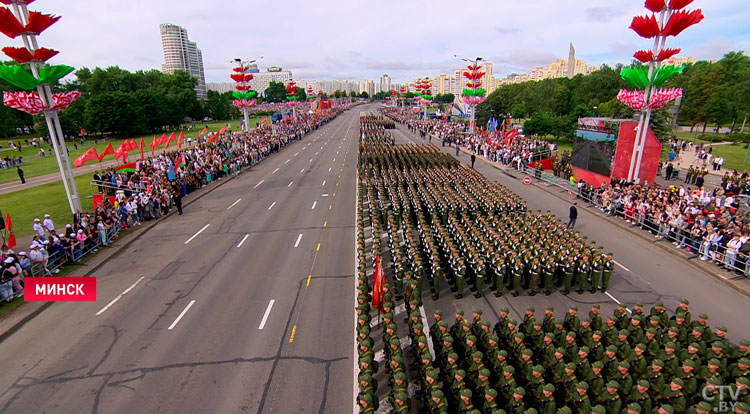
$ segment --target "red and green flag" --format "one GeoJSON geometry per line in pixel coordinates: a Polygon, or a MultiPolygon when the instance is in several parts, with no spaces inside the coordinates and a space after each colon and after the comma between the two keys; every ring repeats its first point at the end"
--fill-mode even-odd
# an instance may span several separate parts
{"type": "Polygon", "coordinates": [[[184,160],[184,156],[182,153],[178,159],[177,157],[177,159],[174,166],[174,171],[176,175],[180,166],[182,166],[185,164],[184,160]]]}
{"type": "Polygon", "coordinates": [[[125,172],[136,172],[137,163],[133,161],[133,163],[124,164],[115,168],[116,173],[125,172]]]}

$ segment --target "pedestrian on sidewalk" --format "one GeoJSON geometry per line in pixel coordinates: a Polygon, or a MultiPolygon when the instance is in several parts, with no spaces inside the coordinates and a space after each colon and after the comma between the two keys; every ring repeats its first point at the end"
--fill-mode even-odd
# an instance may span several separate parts
{"type": "Polygon", "coordinates": [[[26,184],[25,183],[24,171],[20,167],[17,167],[17,173],[20,179],[22,184],[26,184]]]}
{"type": "Polygon", "coordinates": [[[574,228],[575,226],[578,214],[577,207],[577,202],[574,202],[572,206],[570,207],[569,216],[569,222],[567,225],[568,228],[574,228]]]}
{"type": "Polygon", "coordinates": [[[455,149],[455,156],[458,157],[459,155],[459,146],[458,142],[456,142],[455,149]]]}
{"type": "Polygon", "coordinates": [[[173,196],[174,201],[179,215],[183,215],[182,204],[182,196],[181,192],[177,191],[176,191],[173,196]]]}
{"type": "Polygon", "coordinates": [[[477,155],[473,154],[471,156],[471,167],[473,170],[474,166],[476,160],[476,156],[477,155]]]}

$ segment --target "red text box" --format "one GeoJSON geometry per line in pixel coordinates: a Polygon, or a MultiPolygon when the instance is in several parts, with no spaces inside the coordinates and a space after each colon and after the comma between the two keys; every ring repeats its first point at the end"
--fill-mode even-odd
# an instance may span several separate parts
{"type": "Polygon", "coordinates": [[[24,282],[24,301],[96,301],[97,296],[96,291],[96,278],[92,277],[65,277],[61,278],[45,277],[27,277],[24,282]]]}

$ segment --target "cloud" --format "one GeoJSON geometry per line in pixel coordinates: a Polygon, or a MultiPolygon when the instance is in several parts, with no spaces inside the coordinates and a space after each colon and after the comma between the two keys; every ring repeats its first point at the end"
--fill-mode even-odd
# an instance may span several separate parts
{"type": "Polygon", "coordinates": [[[589,7],[585,11],[586,20],[596,22],[608,22],[612,20],[620,15],[624,13],[623,10],[610,7],[589,7]]]}
{"type": "Polygon", "coordinates": [[[508,35],[520,33],[520,29],[516,27],[496,27],[495,30],[499,33],[504,35],[508,35]]]}

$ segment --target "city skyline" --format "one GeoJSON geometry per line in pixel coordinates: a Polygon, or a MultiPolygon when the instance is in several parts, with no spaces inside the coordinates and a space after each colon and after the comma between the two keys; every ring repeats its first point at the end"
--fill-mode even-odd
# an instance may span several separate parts
{"type": "Polygon", "coordinates": [[[206,83],[202,53],[201,49],[197,47],[197,42],[189,40],[188,34],[186,28],[172,23],[160,23],[159,28],[164,59],[164,63],[161,66],[161,70],[165,73],[171,74],[178,70],[182,70],[187,72],[198,81],[195,87],[196,92],[199,99],[205,99],[207,95],[206,83]]]}
{"type": "MultiPolygon", "coordinates": [[[[498,18],[475,19],[468,8],[456,7],[453,3],[437,0],[424,11],[415,4],[385,0],[381,7],[373,8],[365,4],[328,0],[322,4],[305,2],[253,4],[230,0],[215,9],[195,0],[151,2],[133,0],[116,13],[108,12],[115,4],[82,0],[78,2],[48,2],[45,12],[62,15],[62,20],[44,33],[49,46],[61,51],[50,63],[65,63],[77,67],[104,67],[116,65],[129,70],[145,70],[162,67],[163,58],[156,26],[165,20],[185,27],[202,49],[207,82],[225,82],[231,67],[230,59],[264,57],[260,64],[283,66],[302,79],[377,79],[387,72],[395,83],[403,83],[423,73],[449,73],[462,63],[452,55],[481,56],[494,63],[496,76],[525,72],[564,57],[570,42],[575,44],[580,59],[597,65],[631,62],[633,50],[650,48],[650,42],[628,29],[632,16],[644,14],[642,1],[636,0],[605,6],[593,4],[573,5],[552,0],[537,0],[531,13],[529,4],[491,3],[482,6],[483,14],[498,18]],[[283,29],[270,19],[256,19],[248,26],[245,15],[286,15],[283,29]],[[345,13],[332,22],[331,9],[345,13]],[[310,35],[301,36],[289,27],[298,27],[310,35]],[[409,19],[419,12],[427,13],[424,19],[409,19]],[[370,25],[369,20],[381,18],[383,25],[370,25]],[[451,7],[451,13],[437,13],[447,7],[451,7]],[[310,22],[327,21],[312,28],[310,22]]],[[[718,59],[728,51],[750,49],[750,27],[746,25],[750,12],[742,0],[698,0],[689,6],[702,8],[706,17],[704,22],[668,44],[682,49],[681,56],[692,56],[698,59],[718,59]]],[[[8,42],[11,47],[20,45],[19,39],[8,42]]]]}

